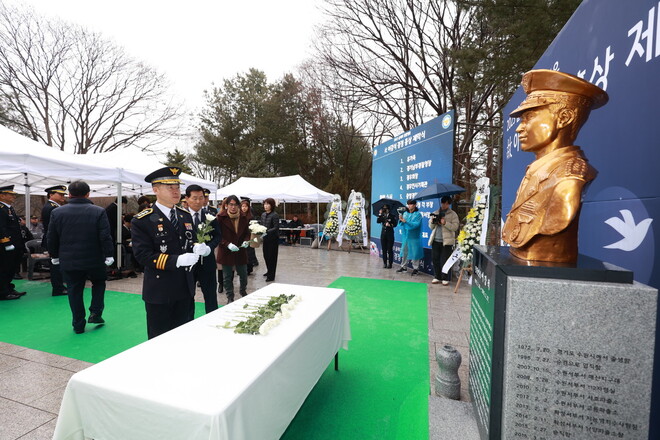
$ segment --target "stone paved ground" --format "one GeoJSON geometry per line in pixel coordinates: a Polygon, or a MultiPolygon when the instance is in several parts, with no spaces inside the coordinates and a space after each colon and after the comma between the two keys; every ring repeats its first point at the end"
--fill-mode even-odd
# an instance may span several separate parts
{"type": "MultiPolygon", "coordinates": [[[[318,286],[326,286],[340,276],[349,276],[421,282],[428,283],[429,337],[429,350],[431,386],[430,395],[434,394],[434,379],[437,369],[435,349],[449,343],[461,352],[464,361],[458,372],[462,382],[461,401],[468,401],[467,384],[468,343],[470,300],[468,284],[463,282],[457,294],[453,293],[454,283],[449,287],[430,284],[431,277],[424,274],[411,277],[410,272],[397,274],[394,269],[383,269],[381,260],[363,253],[338,251],[314,250],[304,246],[287,247],[283,246],[280,250],[276,281],[282,283],[318,286]]],[[[85,362],[0,342],[0,440],[43,440],[52,438],[62,396],[68,380],[74,373],[92,365],[85,362]]],[[[108,282],[107,290],[141,293],[142,276],[134,279],[127,279],[108,282]]],[[[266,271],[262,263],[249,278],[249,293],[266,285],[262,272],[266,271]]],[[[53,331],[72,331],[68,324],[56,324],[53,331]]],[[[201,291],[197,293],[196,300],[202,301],[201,291]]],[[[261,250],[257,250],[259,260],[263,262],[261,250]]],[[[226,303],[224,296],[220,295],[220,304],[226,303]]]]}

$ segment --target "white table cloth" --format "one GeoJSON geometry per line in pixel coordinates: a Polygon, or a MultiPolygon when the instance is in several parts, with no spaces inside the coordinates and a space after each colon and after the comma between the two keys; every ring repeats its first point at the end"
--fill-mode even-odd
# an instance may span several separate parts
{"type": "Polygon", "coordinates": [[[187,440],[202,439],[279,439],[340,347],[347,348],[350,330],[344,290],[280,284],[274,283],[216,311],[92,366],[72,376],[65,391],[54,436],[54,440],[85,439],[183,439],[187,440]],[[282,293],[303,297],[291,314],[265,336],[259,335],[235,334],[232,329],[217,329],[215,324],[224,324],[228,317],[256,296],[276,296],[282,293]]]}

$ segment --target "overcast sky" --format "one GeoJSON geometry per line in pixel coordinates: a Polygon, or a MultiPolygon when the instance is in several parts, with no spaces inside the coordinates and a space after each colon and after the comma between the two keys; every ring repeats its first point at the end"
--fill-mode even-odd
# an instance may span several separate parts
{"type": "Polygon", "coordinates": [[[275,81],[287,72],[291,72],[310,55],[313,29],[323,19],[320,10],[321,0],[187,0],[183,1],[155,0],[10,0],[6,3],[30,4],[39,12],[47,16],[57,16],[65,20],[79,24],[112,38],[132,55],[167,74],[172,84],[173,91],[184,99],[189,109],[199,108],[203,103],[203,90],[210,88],[212,83],[220,84],[223,79],[232,77],[253,67],[264,71],[270,81],[275,81]]]}

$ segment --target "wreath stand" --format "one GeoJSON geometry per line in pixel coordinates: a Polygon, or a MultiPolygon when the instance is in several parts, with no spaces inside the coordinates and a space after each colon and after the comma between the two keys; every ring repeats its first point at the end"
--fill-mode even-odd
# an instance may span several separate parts
{"type": "Polygon", "coordinates": [[[456,294],[459,288],[461,281],[463,278],[464,274],[470,275],[472,271],[472,267],[471,265],[466,267],[461,267],[459,274],[459,276],[455,286],[454,293],[455,294],[456,294]]]}

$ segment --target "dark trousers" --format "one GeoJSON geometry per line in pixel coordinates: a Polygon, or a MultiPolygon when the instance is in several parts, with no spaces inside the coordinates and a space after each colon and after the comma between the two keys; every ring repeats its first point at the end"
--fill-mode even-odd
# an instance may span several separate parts
{"type": "Polygon", "coordinates": [[[190,307],[190,303],[194,302],[192,297],[179,300],[165,304],[157,304],[145,302],[145,307],[147,319],[147,327],[148,339],[151,339],[190,321],[191,321],[189,314],[190,307]]]}
{"type": "Polygon", "coordinates": [[[15,274],[18,266],[20,264],[21,252],[17,248],[11,251],[7,251],[4,249],[4,245],[0,245],[3,246],[0,250],[0,297],[3,297],[9,294],[14,290],[14,286],[12,282],[14,274],[15,274]]]}
{"type": "Polygon", "coordinates": [[[234,275],[234,267],[239,277],[239,291],[242,297],[248,293],[246,292],[247,286],[247,265],[238,265],[234,266],[226,265],[222,266],[224,288],[226,295],[229,300],[234,300],[234,287],[233,283],[234,275]]]}
{"type": "Polygon", "coordinates": [[[86,316],[83,296],[86,279],[89,279],[92,284],[92,301],[89,309],[91,313],[98,315],[102,314],[104,307],[104,296],[107,276],[105,266],[99,266],[98,268],[83,270],[66,270],[61,272],[67,283],[67,287],[69,303],[72,313],[72,324],[75,329],[82,329],[85,325],[85,316],[86,316]]]}
{"type": "MultiPolygon", "coordinates": [[[[203,294],[205,305],[205,312],[210,313],[218,308],[217,293],[217,278],[216,274],[217,272],[215,260],[213,253],[202,260],[204,264],[199,263],[194,266],[194,275],[195,283],[199,282],[203,294]]],[[[193,299],[191,306],[192,315],[190,319],[194,319],[194,301],[193,299]]]]}
{"type": "Polygon", "coordinates": [[[276,274],[278,254],[279,248],[277,240],[269,240],[262,243],[264,259],[267,269],[266,275],[268,279],[274,279],[276,274]]]}
{"type": "Polygon", "coordinates": [[[385,236],[381,235],[381,239],[382,257],[385,265],[391,266],[393,264],[394,252],[393,253],[394,237],[392,233],[392,236],[385,236]]]}
{"type": "Polygon", "coordinates": [[[442,268],[453,251],[453,246],[449,245],[443,245],[442,242],[434,241],[432,244],[432,258],[434,270],[434,275],[436,279],[443,281],[451,281],[451,271],[447,274],[442,273],[442,268]]]}
{"type": "Polygon", "coordinates": [[[61,272],[60,266],[58,265],[51,264],[50,272],[51,276],[52,295],[58,295],[62,294],[64,290],[67,290],[67,288],[64,284],[63,280],[63,276],[61,272]]]}
{"type": "Polygon", "coordinates": [[[254,267],[259,265],[258,258],[257,260],[255,248],[249,247],[247,249],[248,261],[247,265],[248,275],[252,272],[254,267]]]}

